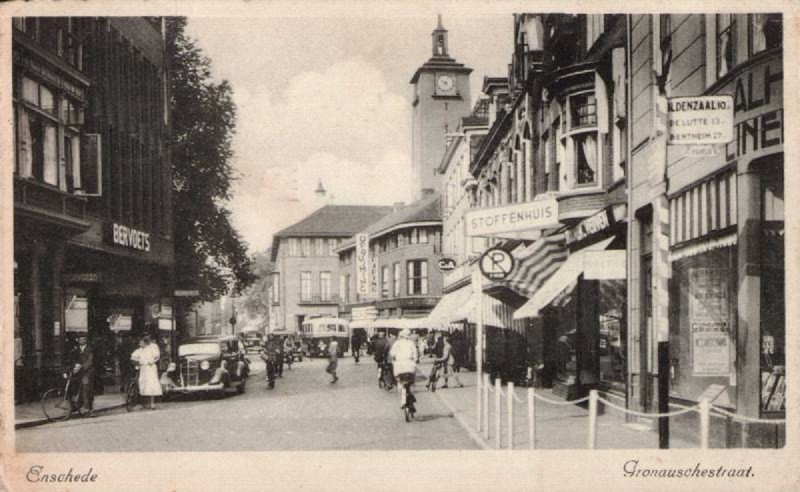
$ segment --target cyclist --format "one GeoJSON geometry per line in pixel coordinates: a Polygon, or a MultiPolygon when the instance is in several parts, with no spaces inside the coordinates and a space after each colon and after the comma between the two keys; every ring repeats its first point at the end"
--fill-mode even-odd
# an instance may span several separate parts
{"type": "MultiPolygon", "coordinates": [[[[445,334],[442,338],[442,353],[434,359],[434,367],[433,371],[439,369],[443,370],[444,380],[444,384],[441,388],[448,388],[448,380],[451,373],[459,387],[464,387],[457,374],[453,369],[453,354],[450,334],[445,334]]],[[[435,381],[433,383],[434,387],[431,389],[435,390],[435,381]]]]}
{"type": "Polygon", "coordinates": [[[416,370],[416,362],[418,358],[418,353],[416,345],[411,339],[409,329],[404,329],[400,331],[399,337],[392,346],[389,354],[389,358],[392,362],[394,375],[401,387],[400,395],[402,404],[401,409],[408,409],[412,417],[416,411],[414,404],[416,400],[411,389],[414,382],[416,370]]]}
{"type": "Polygon", "coordinates": [[[384,337],[384,333],[378,333],[373,342],[373,358],[378,367],[378,380],[383,379],[383,372],[385,369],[387,346],[387,341],[384,337]]]}
{"type": "Polygon", "coordinates": [[[279,353],[276,341],[271,334],[263,344],[258,356],[265,362],[266,380],[268,384],[269,388],[274,388],[277,369],[277,362],[279,355],[279,353]]]}

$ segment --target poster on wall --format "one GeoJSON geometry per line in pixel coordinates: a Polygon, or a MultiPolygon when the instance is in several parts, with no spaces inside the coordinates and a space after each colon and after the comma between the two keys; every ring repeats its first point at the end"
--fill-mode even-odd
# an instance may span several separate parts
{"type": "Polygon", "coordinates": [[[728,274],[728,269],[702,267],[689,269],[689,318],[692,340],[693,376],[729,376],[731,372],[731,335],[728,274]]]}
{"type": "Polygon", "coordinates": [[[728,376],[730,372],[730,338],[727,333],[719,332],[694,332],[692,336],[693,360],[693,374],[696,376],[728,376]]]}
{"type": "Polygon", "coordinates": [[[115,332],[131,331],[132,325],[132,316],[124,314],[112,314],[109,318],[109,325],[111,330],[115,332]]]}
{"type": "Polygon", "coordinates": [[[72,296],[68,302],[65,311],[65,327],[67,332],[88,332],[88,299],[84,297],[72,296]]]}

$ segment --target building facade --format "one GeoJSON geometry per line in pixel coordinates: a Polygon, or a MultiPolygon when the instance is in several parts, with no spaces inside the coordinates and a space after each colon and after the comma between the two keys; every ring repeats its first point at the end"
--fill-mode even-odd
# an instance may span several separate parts
{"type": "Polygon", "coordinates": [[[472,70],[460,63],[450,56],[447,30],[442,25],[441,15],[437,27],[432,33],[432,57],[417,69],[410,81],[413,87],[412,114],[412,194],[414,201],[423,197],[423,190],[429,189],[439,192],[441,179],[435,173],[445,149],[446,135],[456,129],[461,118],[469,113],[471,101],[470,94],[469,76],[472,70]]]}
{"type": "Polygon", "coordinates": [[[331,205],[326,205],[300,221],[274,234],[271,250],[271,261],[275,264],[271,284],[271,321],[270,332],[299,333],[304,319],[313,316],[337,316],[341,291],[335,277],[340,262],[336,251],[342,242],[381,218],[390,211],[392,207],[331,205]]]}
{"type": "Polygon", "coordinates": [[[437,194],[430,192],[421,199],[409,205],[396,204],[391,212],[343,243],[337,251],[339,258],[338,275],[342,297],[339,311],[341,316],[351,320],[351,327],[369,334],[381,329],[395,333],[403,328],[431,328],[427,326],[415,326],[414,321],[422,321],[437,303],[442,291],[442,275],[437,265],[442,253],[441,218],[441,201],[437,194]],[[356,246],[361,236],[364,246],[356,246]],[[359,276],[359,270],[369,273],[364,276],[359,276]]]}
{"type": "MultiPolygon", "coordinates": [[[[661,398],[673,404],[693,404],[715,384],[714,404],[743,416],[764,419],[785,417],[785,314],[784,271],[783,91],[782,20],[781,14],[663,15],[631,15],[629,23],[631,71],[631,154],[630,205],[634,218],[630,239],[630,319],[632,336],[640,340],[632,354],[631,407],[653,409],[661,398]],[[699,148],[672,143],[667,118],[669,97],[730,96],[733,106],[733,132],[731,142],[699,148]],[[664,354],[660,365],[657,357],[659,348],[664,354]]],[[[782,445],[785,429],[767,424],[735,425],[722,419],[712,419],[716,431],[711,434],[722,445],[771,446],[782,445]]]]}
{"type": "Polygon", "coordinates": [[[168,144],[169,131],[168,80],[162,20],[152,18],[27,18],[13,18],[13,94],[15,137],[14,189],[15,297],[15,345],[17,349],[17,388],[35,392],[60,373],[76,333],[88,333],[99,354],[107,354],[101,363],[110,379],[118,370],[114,349],[125,344],[125,334],[151,331],[167,344],[172,326],[171,312],[173,251],[171,209],[171,171],[168,144]]]}

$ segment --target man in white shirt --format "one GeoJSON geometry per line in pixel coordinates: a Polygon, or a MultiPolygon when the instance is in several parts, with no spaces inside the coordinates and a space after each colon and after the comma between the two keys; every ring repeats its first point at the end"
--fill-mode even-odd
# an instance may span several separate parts
{"type": "Polygon", "coordinates": [[[398,338],[392,346],[389,353],[389,358],[392,362],[394,375],[398,382],[401,388],[400,395],[403,409],[408,405],[411,415],[417,412],[413,404],[416,400],[411,390],[411,386],[414,382],[418,357],[418,353],[416,345],[411,339],[410,333],[408,329],[402,329],[398,338]]]}

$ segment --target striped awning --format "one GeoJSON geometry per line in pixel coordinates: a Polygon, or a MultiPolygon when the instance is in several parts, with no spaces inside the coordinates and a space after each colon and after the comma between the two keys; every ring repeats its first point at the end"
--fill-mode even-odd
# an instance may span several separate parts
{"type": "Polygon", "coordinates": [[[521,295],[530,298],[559,267],[566,261],[568,254],[565,245],[565,235],[561,233],[555,233],[537,240],[525,248],[517,249],[514,254],[517,264],[512,274],[503,282],[510,288],[521,295]]]}
{"type": "Polygon", "coordinates": [[[466,319],[471,305],[470,298],[472,291],[471,286],[465,286],[444,295],[426,318],[424,322],[419,322],[429,325],[425,327],[435,328],[448,326],[451,323],[460,321],[466,319]]]}
{"type": "Polygon", "coordinates": [[[669,203],[670,246],[673,247],[689,241],[693,241],[716,232],[729,228],[737,224],[737,177],[735,172],[729,170],[705,180],[671,197],[669,203]]]}

